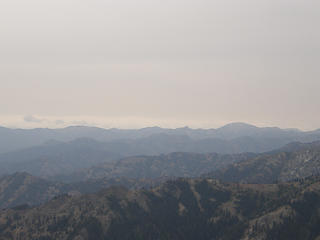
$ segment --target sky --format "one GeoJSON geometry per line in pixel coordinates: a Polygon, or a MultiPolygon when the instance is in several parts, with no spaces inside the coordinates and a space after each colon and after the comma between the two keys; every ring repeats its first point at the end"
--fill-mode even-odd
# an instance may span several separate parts
{"type": "Polygon", "coordinates": [[[245,122],[261,126],[275,126],[308,130],[320,128],[320,27],[320,1],[314,0],[115,0],[0,0],[0,125],[15,128],[51,127],[56,128],[72,125],[91,125],[108,128],[137,128],[150,126],[175,127],[189,126],[195,128],[215,128],[231,122],[245,122]]]}

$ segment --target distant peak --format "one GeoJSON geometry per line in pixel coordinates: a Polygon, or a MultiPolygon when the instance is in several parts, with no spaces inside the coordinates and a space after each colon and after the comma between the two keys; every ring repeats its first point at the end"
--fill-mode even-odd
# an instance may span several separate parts
{"type": "Polygon", "coordinates": [[[150,127],[146,127],[140,129],[142,130],[155,129],[163,129],[161,127],[157,126],[152,126],[150,127]]]}
{"type": "Polygon", "coordinates": [[[256,126],[249,124],[241,122],[233,122],[235,123],[230,123],[225,125],[222,127],[220,128],[257,128],[256,126]]]}
{"type": "Polygon", "coordinates": [[[63,129],[77,129],[75,130],[80,129],[101,129],[101,128],[93,126],[89,126],[77,125],[72,125],[74,126],[69,126],[63,129]]]}
{"type": "Polygon", "coordinates": [[[185,127],[175,128],[178,129],[185,130],[189,130],[190,129],[189,126],[183,126],[185,127]]]}

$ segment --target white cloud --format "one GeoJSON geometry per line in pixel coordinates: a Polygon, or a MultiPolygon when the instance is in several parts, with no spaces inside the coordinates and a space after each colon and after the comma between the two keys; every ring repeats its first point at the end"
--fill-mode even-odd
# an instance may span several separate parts
{"type": "Polygon", "coordinates": [[[38,118],[32,115],[26,115],[28,116],[24,116],[24,118],[23,118],[25,122],[37,123],[41,123],[47,120],[39,118],[38,118]]]}

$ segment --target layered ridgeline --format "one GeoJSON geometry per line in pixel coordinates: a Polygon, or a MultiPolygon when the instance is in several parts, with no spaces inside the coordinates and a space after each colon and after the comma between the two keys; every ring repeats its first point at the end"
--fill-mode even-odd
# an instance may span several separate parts
{"type": "Polygon", "coordinates": [[[209,239],[231,240],[238,239],[259,239],[263,240],[276,239],[286,240],[299,239],[318,239],[320,235],[320,183],[318,178],[310,178],[299,182],[279,184],[258,185],[240,184],[223,184],[214,180],[198,179],[191,180],[183,179],[168,182],[160,187],[149,190],[130,191],[121,187],[114,187],[95,194],[79,196],[61,196],[39,207],[4,210],[0,212],[0,239],[6,240],[25,239],[25,240],[56,239],[66,240],[95,239],[131,240],[138,239],[174,239],[178,240],[209,239]]]}
{"type": "Polygon", "coordinates": [[[122,157],[122,155],[111,151],[104,145],[106,144],[90,139],[86,139],[78,139],[67,143],[51,141],[43,145],[7,153],[0,154],[0,175],[11,174],[18,172],[27,172],[33,175],[44,177],[49,177],[58,174],[69,174],[79,169],[87,168],[100,163],[116,160],[122,157]]]}
{"type": "MultiPolygon", "coordinates": [[[[126,154],[119,149],[108,146],[104,143],[89,139],[79,139],[66,143],[52,141],[44,145],[8,153],[0,154],[0,175],[8,175],[17,172],[26,172],[33,175],[45,178],[51,178],[58,175],[64,175],[67,179],[78,178],[77,181],[87,177],[86,175],[92,176],[104,174],[110,175],[110,168],[115,168],[120,170],[119,176],[131,165],[134,168],[126,172],[131,175],[138,175],[131,172],[138,168],[147,169],[147,173],[144,169],[140,175],[155,174],[158,176],[179,172],[178,176],[190,176],[187,171],[195,171],[196,174],[203,174],[202,169],[211,171],[231,163],[257,156],[257,154],[248,153],[236,154],[208,154],[186,153],[163,154],[155,156],[150,155],[135,157],[124,157],[126,154]],[[83,171],[79,174],[80,169],[91,168],[89,171],[83,171]],[[150,166],[154,167],[152,174],[148,168],[150,166]],[[184,168],[188,175],[183,175],[184,168]]],[[[306,144],[293,143],[267,154],[274,156],[277,153],[295,151],[305,148],[306,144]]],[[[264,152],[261,156],[267,155],[264,152]]],[[[114,176],[115,171],[111,170],[114,176]]],[[[191,175],[195,177],[200,175],[191,175]]],[[[311,144],[310,148],[314,147],[311,144]]]]}
{"type": "Polygon", "coordinates": [[[36,205],[45,202],[58,195],[67,193],[71,194],[80,193],[91,193],[102,189],[112,185],[121,185],[131,188],[138,188],[154,186],[164,182],[165,180],[181,177],[193,177],[217,178],[227,182],[272,183],[278,181],[289,181],[295,179],[319,174],[320,157],[320,142],[315,142],[310,144],[294,143],[290,144],[281,149],[272,152],[261,154],[250,154],[252,153],[224,155],[220,154],[174,153],[156,156],[139,156],[126,158],[112,162],[108,162],[70,174],[64,174],[47,177],[50,181],[40,178],[31,176],[26,173],[18,173],[0,178],[0,208],[14,207],[21,204],[36,205]]]}
{"type": "Polygon", "coordinates": [[[184,128],[176,129],[148,128],[137,130],[121,130],[113,129],[109,130],[97,128],[81,127],[73,127],[55,130],[47,129],[19,130],[0,128],[0,152],[10,150],[6,146],[16,149],[36,144],[42,145],[17,150],[0,154],[0,175],[11,174],[24,171],[34,175],[47,178],[56,175],[67,175],[84,168],[88,168],[98,164],[112,161],[131,156],[143,155],[151,156],[176,152],[186,152],[203,153],[216,152],[220,154],[233,154],[247,152],[259,153],[276,149],[293,140],[299,140],[304,141],[316,139],[320,139],[320,131],[308,132],[302,132],[295,130],[285,130],[277,128],[258,128],[250,125],[237,123],[228,125],[218,129],[204,130],[184,128]]]}
{"type": "Polygon", "coordinates": [[[204,177],[217,178],[226,181],[242,182],[247,177],[251,183],[272,183],[275,181],[290,181],[297,178],[301,178],[320,174],[320,141],[309,143],[291,143],[279,149],[269,152],[257,154],[252,153],[230,154],[222,154],[212,153],[208,154],[188,153],[181,152],[155,156],[137,156],[125,158],[117,161],[103,163],[87,169],[81,170],[69,175],[57,175],[51,179],[68,182],[90,179],[127,177],[134,178],[144,178],[177,177],[204,177]]]}
{"type": "MultiPolygon", "coordinates": [[[[239,154],[231,155],[209,154],[179,153],[173,153],[167,155],[130,157],[114,162],[108,162],[70,174],[63,174],[51,177],[46,175],[46,171],[52,171],[51,174],[55,173],[56,168],[44,167],[41,160],[37,168],[33,165],[27,165],[22,169],[47,178],[41,178],[33,176],[25,172],[7,175],[0,178],[0,208],[14,207],[21,204],[36,205],[45,202],[56,196],[63,194],[79,194],[95,192],[112,185],[122,185],[129,188],[138,188],[154,186],[164,182],[165,180],[180,177],[198,177],[215,169],[220,168],[228,164],[253,157],[256,154],[239,154]]],[[[66,165],[61,161],[61,168],[66,165]]],[[[64,169],[61,173],[65,173],[68,169],[64,169]]],[[[52,164],[57,164],[54,160],[52,164]]]]}
{"type": "MultiPolygon", "coordinates": [[[[168,174],[171,175],[178,173],[179,174],[174,176],[190,176],[182,174],[183,170],[189,173],[195,168],[197,170],[196,174],[203,173],[206,169],[213,170],[217,167],[223,166],[238,160],[242,160],[255,155],[246,153],[226,155],[220,154],[204,154],[188,153],[166,154],[155,156],[125,157],[125,153],[116,153],[115,149],[108,147],[103,143],[88,139],[79,139],[66,143],[58,143],[54,142],[46,145],[3,154],[0,154],[0,176],[5,175],[12,174],[16,172],[26,172],[33,175],[45,178],[51,178],[57,175],[67,176],[69,179],[77,176],[77,174],[71,174],[82,169],[93,167],[90,171],[92,175],[99,175],[100,169],[105,169],[105,173],[111,171],[110,168],[114,168],[120,171],[118,175],[124,175],[125,168],[132,167],[130,175],[138,175],[131,172],[133,171],[142,170],[141,175],[148,175],[155,174],[159,176],[168,174]],[[153,166],[153,172],[146,167],[153,166]]],[[[81,180],[84,176],[80,174],[77,180],[81,180]]],[[[115,175],[115,170],[112,174],[115,175]]]]}
{"type": "Polygon", "coordinates": [[[40,145],[52,140],[57,141],[68,142],[80,138],[90,138],[97,141],[107,143],[105,148],[114,153],[128,156],[133,155],[143,155],[150,154],[155,155],[163,153],[178,152],[196,152],[201,153],[208,152],[229,153],[252,152],[263,152],[278,148],[292,141],[311,142],[311,141],[320,140],[320,131],[303,132],[293,129],[283,129],[271,127],[265,128],[260,128],[250,125],[242,123],[233,123],[217,129],[194,129],[186,128],[168,129],[156,127],[146,128],[134,130],[106,129],[91,127],[70,127],[62,129],[34,129],[30,130],[20,129],[11,129],[0,127],[0,153],[9,152],[40,145]]]}
{"type": "Polygon", "coordinates": [[[219,169],[203,176],[206,177],[216,178],[226,182],[258,183],[268,183],[292,181],[293,180],[303,178],[314,175],[320,175],[320,142],[308,143],[310,144],[294,143],[288,145],[281,149],[245,160],[234,163],[225,168],[219,169]]]}
{"type": "Polygon", "coordinates": [[[220,154],[214,153],[204,154],[179,152],[175,153],[165,154],[154,156],[136,156],[124,158],[117,161],[103,163],[90,168],[81,170],[71,174],[65,175],[56,175],[50,179],[66,182],[70,182],[81,181],[90,179],[111,178],[119,178],[123,177],[137,179],[154,179],[168,177],[197,177],[214,170],[222,168],[232,163],[249,159],[258,155],[253,153],[231,154],[220,154]]]}

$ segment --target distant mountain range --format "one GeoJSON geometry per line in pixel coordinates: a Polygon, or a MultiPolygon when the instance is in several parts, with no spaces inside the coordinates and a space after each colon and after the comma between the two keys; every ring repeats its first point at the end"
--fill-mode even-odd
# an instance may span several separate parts
{"type": "Polygon", "coordinates": [[[292,141],[308,142],[320,140],[320,131],[303,132],[295,129],[283,129],[272,127],[260,128],[244,123],[233,123],[217,129],[191,129],[187,127],[174,129],[168,129],[156,127],[129,130],[117,129],[105,129],[93,127],[69,127],[61,129],[12,129],[0,127],[0,153],[3,153],[28,148],[56,141],[69,142],[79,138],[89,138],[96,141],[108,143],[109,151],[114,148],[117,153],[124,151],[127,156],[141,154],[157,154],[181,151],[188,152],[197,152],[201,153],[208,152],[228,153],[251,152],[263,152],[278,148],[292,141]]]}
{"type": "Polygon", "coordinates": [[[58,175],[67,175],[85,168],[133,156],[154,156],[176,152],[184,152],[204,154],[215,152],[219,154],[236,154],[249,152],[256,153],[261,153],[277,149],[293,141],[299,141],[303,142],[316,140],[320,140],[320,131],[308,132],[303,132],[293,129],[285,130],[277,128],[258,128],[251,125],[240,123],[233,123],[220,128],[207,130],[186,128],[172,129],[163,129],[158,127],[135,130],[104,129],[87,127],[71,127],[63,129],[38,129],[28,130],[0,128],[0,153],[0,168],[0,175],[11,174],[24,171],[36,176],[47,177],[58,175]]]}
{"type": "Polygon", "coordinates": [[[118,240],[161,239],[190,240],[199,239],[208,240],[212,239],[231,240],[262,240],[279,239],[284,240],[301,239],[305,240],[320,239],[320,182],[318,178],[310,178],[300,182],[280,184],[254,185],[244,184],[223,184],[214,180],[200,179],[181,179],[173,181],[169,181],[160,187],[147,190],[130,191],[122,187],[113,187],[95,194],[79,196],[65,196],[58,197],[47,203],[38,207],[30,208],[21,206],[14,209],[0,211],[0,238],[4,240],[68,239],[93,239],[98,240],[109,239],[118,240]]]}

